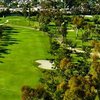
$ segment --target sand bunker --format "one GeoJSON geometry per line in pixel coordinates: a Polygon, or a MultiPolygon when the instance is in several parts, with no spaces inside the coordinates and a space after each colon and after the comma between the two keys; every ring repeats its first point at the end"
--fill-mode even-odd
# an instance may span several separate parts
{"type": "Polygon", "coordinates": [[[75,30],[68,30],[66,31],[72,32],[75,30]]]}
{"type": "Polygon", "coordinates": [[[40,64],[38,67],[45,69],[53,70],[54,65],[52,65],[54,64],[47,60],[37,60],[36,62],[40,64]]]}

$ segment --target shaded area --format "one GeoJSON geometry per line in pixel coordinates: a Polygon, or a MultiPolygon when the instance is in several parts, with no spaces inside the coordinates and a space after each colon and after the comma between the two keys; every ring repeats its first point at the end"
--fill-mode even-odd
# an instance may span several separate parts
{"type": "MultiPolygon", "coordinates": [[[[14,34],[17,34],[18,33],[17,30],[9,26],[3,26],[3,30],[2,37],[0,39],[0,58],[4,58],[3,54],[9,54],[10,53],[10,49],[7,49],[8,44],[9,45],[18,44],[18,40],[15,39],[17,38],[12,38],[13,33],[14,34]]],[[[3,63],[1,60],[0,63],[3,63]]]]}

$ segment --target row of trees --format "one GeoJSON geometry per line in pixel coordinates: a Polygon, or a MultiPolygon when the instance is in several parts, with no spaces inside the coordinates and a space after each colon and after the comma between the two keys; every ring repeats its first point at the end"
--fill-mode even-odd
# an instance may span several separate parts
{"type": "Polygon", "coordinates": [[[37,6],[37,4],[38,4],[43,7],[43,5],[46,6],[48,6],[54,9],[55,9],[59,8],[57,9],[65,8],[63,9],[65,13],[69,13],[68,12],[71,14],[100,14],[100,1],[98,0],[82,0],[84,1],[78,0],[63,0],[63,2],[62,2],[58,0],[59,1],[51,0],[47,0],[40,3],[39,3],[35,0],[30,1],[32,2],[28,1],[27,4],[24,0],[22,4],[18,4],[17,0],[16,2],[12,2],[12,0],[5,0],[5,5],[10,4],[10,7],[13,7],[11,8],[16,7],[14,8],[19,7],[17,6],[24,8],[22,7],[28,4],[28,6],[30,2],[31,4],[31,8],[35,6],[37,6]]]}
{"type": "Polygon", "coordinates": [[[99,21],[99,17],[97,16],[94,17],[93,22],[89,22],[91,21],[83,16],[73,16],[75,17],[65,15],[58,9],[53,11],[49,5],[50,8],[47,9],[42,11],[38,17],[39,18],[40,28],[42,31],[47,32],[50,39],[50,43],[51,47],[50,48],[50,52],[53,57],[54,58],[50,60],[54,62],[55,67],[51,70],[43,70],[44,76],[45,77],[40,79],[41,83],[41,85],[34,89],[31,88],[26,86],[23,86],[22,91],[22,100],[71,100],[95,100],[95,98],[96,98],[100,99],[100,77],[99,79],[100,71],[100,55],[99,57],[100,51],[100,44],[99,39],[100,41],[99,21]],[[82,40],[81,51],[78,51],[77,48],[78,47],[76,43],[70,38],[68,38],[68,32],[69,24],[72,24],[75,28],[76,40],[79,38],[81,42],[82,40]],[[78,35],[78,30],[81,30],[82,34],[80,38],[78,35]],[[50,27],[52,22],[54,23],[54,26],[50,27]],[[60,37],[60,42],[59,40],[60,37]]]}
{"type": "Polygon", "coordinates": [[[59,1],[60,0],[56,1],[52,0],[47,0],[45,3],[45,1],[40,4],[48,6],[55,9],[59,8],[58,9],[64,8],[63,9],[65,13],[74,14],[99,14],[100,12],[100,1],[98,0],[82,0],[84,1],[78,0],[63,0],[63,2],[59,1]]]}

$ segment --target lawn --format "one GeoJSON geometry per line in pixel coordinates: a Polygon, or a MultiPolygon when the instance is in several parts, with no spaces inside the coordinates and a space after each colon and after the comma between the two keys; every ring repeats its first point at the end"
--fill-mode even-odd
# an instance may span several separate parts
{"type": "MultiPolygon", "coordinates": [[[[11,31],[7,30],[5,30],[5,34],[7,34],[7,31],[11,39],[8,46],[4,47],[7,49],[7,53],[3,53],[2,56],[5,58],[0,58],[0,61],[2,61],[2,63],[0,63],[0,100],[21,100],[21,88],[23,85],[27,85],[33,87],[35,87],[39,82],[39,80],[42,75],[41,70],[37,68],[37,67],[34,63],[36,60],[41,59],[45,59],[50,57],[49,53],[48,55],[49,45],[49,41],[48,36],[44,33],[40,31],[38,31],[28,28],[22,27],[15,27],[14,25],[18,25],[19,24],[15,24],[13,25],[13,21],[12,17],[7,17],[12,20],[11,21],[10,23],[9,21],[9,25],[14,28],[11,31]],[[11,43],[12,42],[14,43],[11,43]]],[[[26,25],[28,27],[27,24],[20,22],[21,26],[25,26],[26,25]]],[[[21,18],[19,17],[18,17],[19,20],[21,18]]],[[[4,18],[6,19],[2,19],[5,20],[8,18],[4,18]]],[[[4,22],[2,20],[0,21],[4,22]]],[[[6,42],[8,41],[3,41],[6,42]]],[[[17,19],[17,17],[15,18],[17,19]]],[[[24,21],[23,19],[22,21],[24,21]]],[[[17,21],[16,23],[18,23],[17,21]]]]}
{"type": "MultiPolygon", "coordinates": [[[[30,20],[29,22],[28,18],[26,18],[22,16],[8,16],[4,18],[0,18],[0,24],[6,22],[6,20],[10,21],[6,24],[15,25],[17,25],[31,27],[37,27],[38,28],[39,27],[39,23],[36,21],[34,21],[30,20]]],[[[33,17],[33,19],[34,19],[34,18],[33,17]]]]}

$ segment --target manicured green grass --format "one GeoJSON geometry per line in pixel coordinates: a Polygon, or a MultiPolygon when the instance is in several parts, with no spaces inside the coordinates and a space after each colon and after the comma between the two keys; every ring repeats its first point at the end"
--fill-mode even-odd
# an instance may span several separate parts
{"type": "Polygon", "coordinates": [[[76,43],[79,48],[82,44],[81,38],[80,40],[82,34],[81,30],[79,30],[77,39],[76,36],[75,30],[71,31],[68,31],[67,38],[67,39],[71,39],[74,43],[76,43]]]}
{"type": "Polygon", "coordinates": [[[39,27],[39,23],[35,21],[29,21],[28,18],[27,18],[20,16],[8,16],[4,18],[0,18],[0,23],[2,23],[6,22],[6,20],[10,21],[6,24],[17,25],[24,26],[33,27],[37,27],[38,28],[39,27]]]}
{"type": "MultiPolygon", "coordinates": [[[[38,31],[33,30],[28,28],[22,27],[14,27],[13,31],[10,33],[8,34],[11,34],[11,37],[16,39],[15,44],[11,45],[8,45],[6,48],[8,49],[8,53],[10,54],[4,54],[2,55],[6,58],[0,58],[0,62],[1,61],[4,63],[0,63],[0,100],[21,100],[21,88],[23,85],[27,85],[33,87],[35,87],[39,82],[40,77],[42,77],[42,74],[40,68],[39,70],[35,64],[34,66],[34,62],[38,59],[45,59],[50,57],[49,53],[48,55],[49,45],[49,40],[45,33],[38,31]]],[[[12,23],[8,23],[12,26],[13,26],[12,23]]],[[[12,18],[11,20],[13,21],[12,18]]],[[[18,19],[20,19],[19,17],[18,19]]],[[[6,20],[5,18],[4,20],[6,20]]],[[[22,26],[22,22],[21,25],[22,26]]],[[[9,18],[10,20],[10,17],[9,18]]]]}

